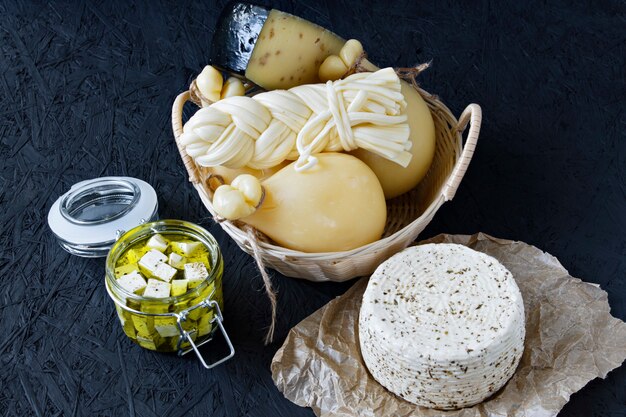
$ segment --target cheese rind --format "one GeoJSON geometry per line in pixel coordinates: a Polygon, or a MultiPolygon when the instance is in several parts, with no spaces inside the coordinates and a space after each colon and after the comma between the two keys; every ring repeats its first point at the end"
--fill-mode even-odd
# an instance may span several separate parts
{"type": "Polygon", "coordinates": [[[363,298],[359,320],[359,338],[364,361],[374,378],[392,392],[413,403],[430,408],[449,409],[465,407],[478,403],[502,387],[513,374],[522,355],[525,332],[524,325],[524,309],[521,294],[510,272],[494,258],[460,245],[446,244],[429,244],[406,249],[379,266],[371,278],[363,298]]]}

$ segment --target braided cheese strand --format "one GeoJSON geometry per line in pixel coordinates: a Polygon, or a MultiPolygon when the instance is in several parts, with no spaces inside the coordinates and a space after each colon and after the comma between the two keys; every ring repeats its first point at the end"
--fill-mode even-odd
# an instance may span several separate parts
{"type": "Polygon", "coordinates": [[[320,152],[347,151],[363,148],[406,167],[411,160],[409,133],[406,112],[406,102],[400,90],[400,81],[393,68],[387,68],[371,73],[357,73],[339,81],[298,86],[287,90],[277,90],[258,94],[252,97],[238,96],[225,98],[197,111],[184,126],[180,140],[189,156],[200,166],[224,166],[230,168],[241,168],[245,166],[256,169],[264,169],[278,165],[286,159],[297,160],[296,170],[304,170],[314,166],[317,160],[313,155],[320,152]]]}

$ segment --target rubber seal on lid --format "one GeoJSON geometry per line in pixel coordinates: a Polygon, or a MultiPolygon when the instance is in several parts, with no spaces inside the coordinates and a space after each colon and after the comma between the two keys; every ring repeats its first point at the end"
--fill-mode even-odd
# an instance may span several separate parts
{"type": "Polygon", "coordinates": [[[110,248],[122,232],[145,222],[154,220],[157,216],[158,204],[156,193],[152,187],[144,181],[129,177],[102,177],[77,183],[53,204],[48,215],[49,226],[63,248],[70,253],[85,257],[101,257],[106,256],[110,248]]]}

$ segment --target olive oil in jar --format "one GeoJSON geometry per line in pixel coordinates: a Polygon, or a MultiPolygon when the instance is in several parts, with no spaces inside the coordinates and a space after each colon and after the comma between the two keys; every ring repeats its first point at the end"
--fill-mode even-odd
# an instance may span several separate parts
{"type": "Polygon", "coordinates": [[[117,299],[116,308],[125,334],[136,343],[147,349],[164,352],[188,349],[190,345],[182,336],[181,328],[188,333],[191,340],[198,344],[209,338],[215,329],[214,320],[215,310],[204,305],[205,301],[214,300],[222,309],[223,303],[221,280],[222,276],[222,258],[217,259],[206,244],[192,235],[184,233],[167,233],[166,229],[161,233],[146,233],[127,243],[116,258],[111,272],[107,278],[107,283],[117,299]],[[183,319],[178,326],[178,317],[172,313],[183,314],[183,319]]]}

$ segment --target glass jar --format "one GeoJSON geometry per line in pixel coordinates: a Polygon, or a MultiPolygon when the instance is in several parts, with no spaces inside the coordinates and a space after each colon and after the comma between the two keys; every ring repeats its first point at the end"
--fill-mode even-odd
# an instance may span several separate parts
{"type": "Polygon", "coordinates": [[[130,339],[144,348],[161,352],[176,352],[183,355],[193,350],[206,368],[211,368],[231,358],[234,354],[234,349],[223,326],[223,318],[221,312],[223,305],[222,287],[223,261],[218,244],[212,235],[200,226],[188,222],[176,220],[161,220],[140,225],[122,234],[109,252],[106,262],[106,288],[115,305],[124,332],[130,339]],[[170,236],[201,242],[208,250],[210,259],[207,277],[197,286],[180,295],[161,298],[144,297],[127,291],[117,282],[115,271],[118,261],[131,247],[157,233],[165,237],[170,236]],[[217,328],[222,332],[230,350],[230,354],[208,365],[197,348],[210,341],[217,328]]]}
{"type": "Polygon", "coordinates": [[[155,190],[147,183],[137,178],[112,176],[85,180],[73,185],[70,190],[56,200],[48,213],[48,223],[62,248],[71,254],[83,257],[107,257],[105,286],[114,303],[125,334],[142,347],[161,352],[177,352],[182,355],[193,350],[206,368],[211,368],[234,356],[234,349],[223,327],[221,309],[223,304],[222,289],[223,262],[217,241],[204,229],[189,222],[173,220],[154,221],[158,218],[158,202],[155,190]],[[186,239],[200,242],[207,248],[210,259],[207,266],[208,277],[195,287],[178,296],[163,298],[148,298],[129,293],[120,286],[115,277],[115,268],[118,261],[129,248],[156,233],[179,236],[186,239]],[[228,356],[208,365],[197,348],[211,339],[217,329],[221,331],[230,350],[228,356]]]}

